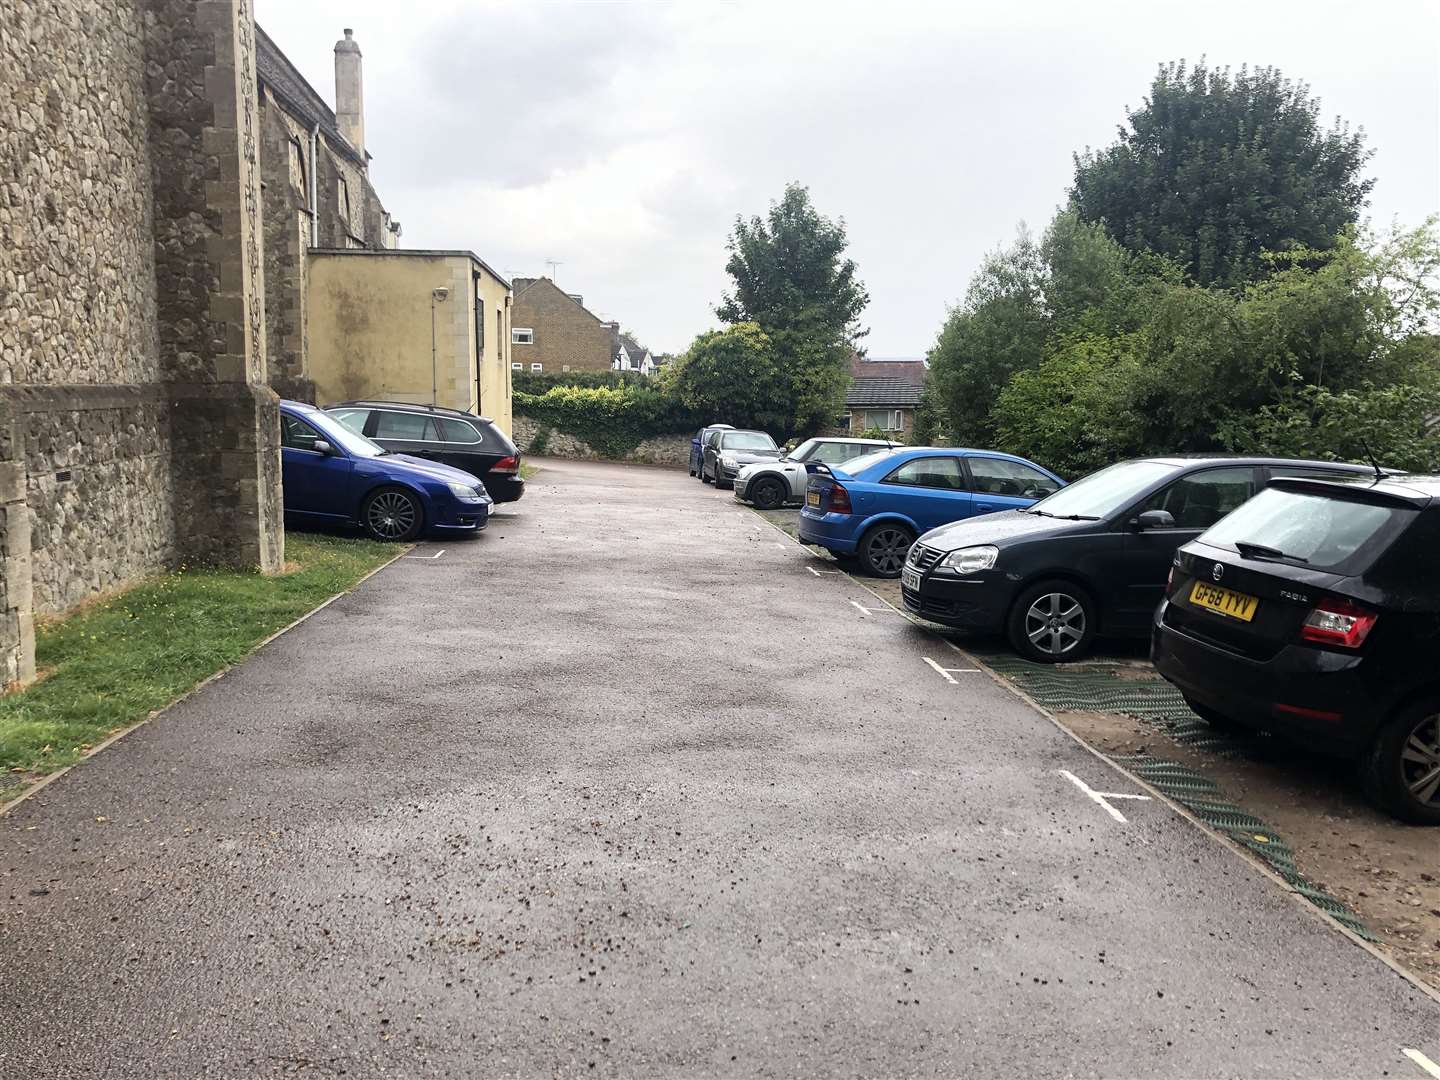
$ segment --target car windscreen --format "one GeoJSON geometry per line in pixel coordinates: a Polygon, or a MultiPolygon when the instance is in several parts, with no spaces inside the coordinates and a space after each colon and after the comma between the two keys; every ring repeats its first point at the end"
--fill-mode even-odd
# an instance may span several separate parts
{"type": "Polygon", "coordinates": [[[1403,506],[1372,503],[1351,498],[1267,488],[1210,528],[1199,540],[1209,545],[1234,550],[1239,554],[1307,565],[1323,571],[1338,571],[1363,549],[1369,559],[1379,555],[1398,531],[1411,521],[1417,511],[1403,506]]]}
{"type": "Polygon", "coordinates": [[[353,456],[366,458],[380,456],[388,451],[366,437],[347,428],[334,417],[324,412],[318,410],[301,414],[304,419],[322,432],[331,442],[340,447],[353,456]]]}
{"type": "Polygon", "coordinates": [[[761,432],[728,432],[722,435],[721,444],[723,449],[744,450],[772,450],[776,448],[774,441],[768,434],[761,432]]]}
{"type": "Polygon", "coordinates": [[[1029,512],[1061,518],[1102,519],[1131,502],[1153,483],[1176,471],[1175,465],[1154,461],[1131,461],[1110,466],[1077,481],[1033,505],[1029,512]]]}
{"type": "Polygon", "coordinates": [[[814,451],[819,443],[818,439],[812,438],[804,441],[784,455],[787,460],[796,461],[806,461],[814,451]]]}

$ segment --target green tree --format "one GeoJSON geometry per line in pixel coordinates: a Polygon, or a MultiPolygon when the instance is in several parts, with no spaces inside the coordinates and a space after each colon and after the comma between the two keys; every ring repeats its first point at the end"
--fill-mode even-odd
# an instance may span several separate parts
{"type": "Polygon", "coordinates": [[[733,282],[715,311],[729,325],[755,324],[767,335],[782,376],[773,388],[783,395],[773,403],[786,420],[774,424],[780,434],[808,434],[834,421],[843,401],[851,350],[865,333],[858,322],[869,296],[857,278],[855,262],[845,256],[847,241],[844,222],[827,219],[813,207],[806,187],[792,183],[764,217],[738,218],[727,246],[730,254],[725,267],[733,282]]]}
{"type": "Polygon", "coordinates": [[[969,286],[964,301],[949,314],[929,354],[931,376],[957,439],[972,445],[985,446],[995,437],[990,413],[1002,388],[1015,373],[1039,365],[1048,333],[1044,299],[1045,270],[1041,250],[1030,234],[1022,228],[1014,245],[988,254],[969,286]]]}
{"type": "Polygon", "coordinates": [[[1105,225],[1111,235],[1134,252],[1155,252],[1175,262],[1200,284],[1236,285],[1263,272],[1262,253],[1298,247],[1323,249],[1357,219],[1374,182],[1360,174],[1371,153],[1365,148],[1363,131],[1354,132],[1337,120],[1327,129],[1320,122],[1319,104],[1306,85],[1286,79],[1275,68],[1210,69],[1202,62],[1192,69],[1183,62],[1162,65],[1141,108],[1128,113],[1128,126],[1120,127],[1117,142],[1104,150],[1076,155],[1071,201],[1082,220],[1105,225]]]}
{"type": "Polygon", "coordinates": [[[724,330],[701,333],[674,366],[667,385],[685,406],[696,413],[738,426],[784,431],[793,423],[793,414],[788,402],[794,397],[790,376],[781,366],[776,349],[768,335],[754,322],[741,322],[724,330]]]}

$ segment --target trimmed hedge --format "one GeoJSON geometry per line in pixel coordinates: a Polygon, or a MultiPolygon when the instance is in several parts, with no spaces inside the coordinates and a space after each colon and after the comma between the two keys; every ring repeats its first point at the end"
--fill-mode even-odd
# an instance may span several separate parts
{"type": "Polygon", "coordinates": [[[618,388],[628,386],[645,386],[653,384],[651,378],[635,371],[623,372],[619,371],[545,373],[513,372],[512,390],[517,393],[540,395],[557,386],[576,386],[590,388],[618,388]]]}
{"type": "Polygon", "coordinates": [[[516,388],[512,397],[515,411],[543,425],[581,439],[602,456],[619,458],[631,451],[647,438],[690,431],[701,426],[702,421],[674,397],[649,385],[596,386],[556,385],[541,393],[528,393],[516,388]]]}

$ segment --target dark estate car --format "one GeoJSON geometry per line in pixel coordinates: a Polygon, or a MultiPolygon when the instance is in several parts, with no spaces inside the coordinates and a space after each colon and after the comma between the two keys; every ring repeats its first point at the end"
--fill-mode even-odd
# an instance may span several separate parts
{"type": "Polygon", "coordinates": [[[347,427],[391,451],[442,463],[462,470],[482,480],[492,499],[498,503],[518,500],[524,493],[525,483],[521,475],[521,455],[509,437],[489,419],[456,409],[407,403],[372,401],[350,401],[327,407],[327,411],[347,427]]]}
{"type": "Polygon", "coordinates": [[[1407,821],[1440,826],[1440,499],[1440,478],[1402,476],[1362,481],[1281,480],[1177,553],[1166,597],[1155,615],[1151,651],[1158,670],[1182,691],[1196,712],[1217,726],[1241,725],[1299,737],[1322,752],[1358,759],[1366,792],[1380,805],[1407,821]]]}
{"type": "Polygon", "coordinates": [[[1146,636],[1175,553],[1275,478],[1363,476],[1373,471],[1363,466],[1266,458],[1178,457],[1142,459],[1117,464],[1083,478],[1030,507],[957,522],[928,532],[912,546],[902,577],[902,598],[907,608],[935,622],[983,632],[1005,632],[1014,648],[1028,659],[1045,662],[1077,660],[1089,653],[1097,634],[1146,636]]]}
{"type": "Polygon", "coordinates": [[[712,432],[719,430],[733,430],[733,426],[726,424],[712,424],[701,429],[692,437],[689,461],[689,475],[703,479],[702,472],[705,442],[712,432]]]}
{"type": "Polygon", "coordinates": [[[782,452],[770,435],[764,432],[751,430],[716,429],[705,440],[701,468],[701,482],[714,482],[717,488],[731,487],[743,466],[759,461],[779,459],[782,452]]]}

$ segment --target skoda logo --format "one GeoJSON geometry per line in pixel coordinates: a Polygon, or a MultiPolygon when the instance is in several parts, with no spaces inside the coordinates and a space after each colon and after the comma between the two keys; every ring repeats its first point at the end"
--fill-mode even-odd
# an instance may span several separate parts
{"type": "Polygon", "coordinates": [[[1222,564],[1216,563],[1212,570],[1212,578],[1215,582],[1219,582],[1222,578],[1224,573],[1224,568],[1222,564]]]}

